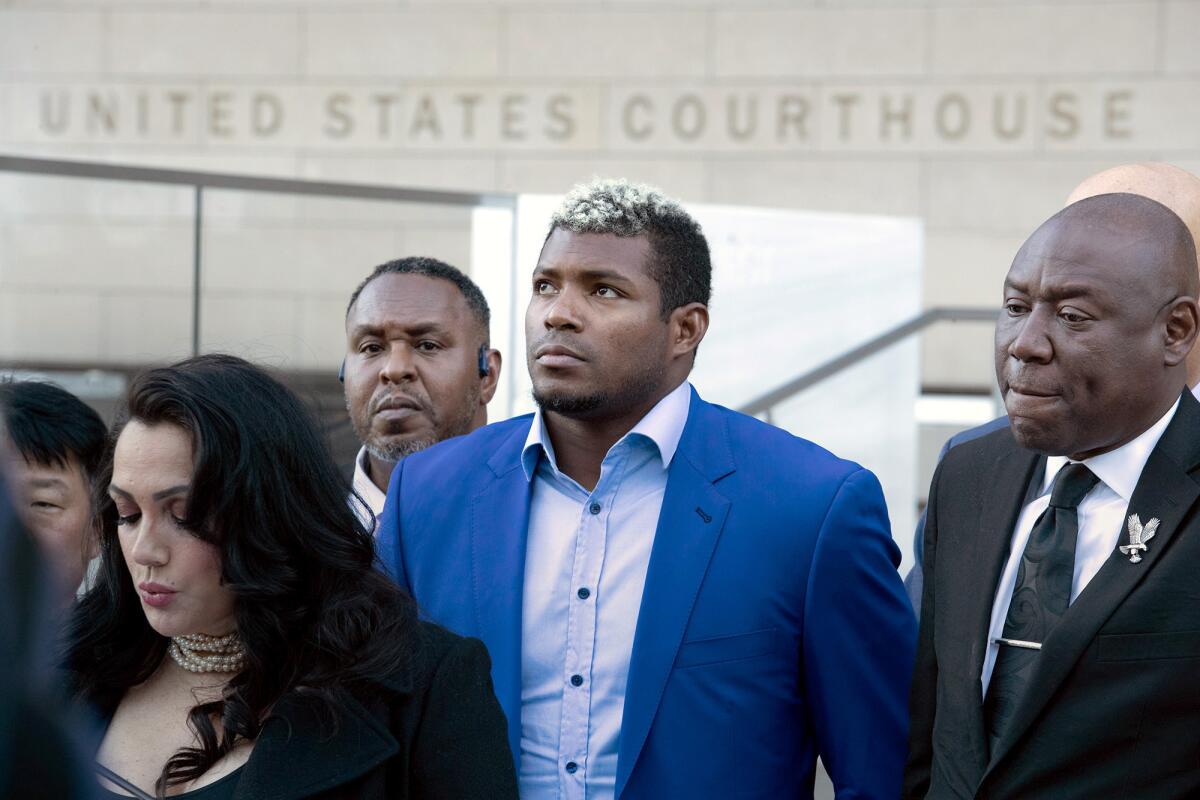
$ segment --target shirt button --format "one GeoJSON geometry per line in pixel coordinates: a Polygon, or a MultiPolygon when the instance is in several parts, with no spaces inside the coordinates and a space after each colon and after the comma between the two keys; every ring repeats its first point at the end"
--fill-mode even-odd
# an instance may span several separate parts
{"type": "Polygon", "coordinates": [[[601,509],[601,505],[598,503],[592,503],[589,510],[591,514],[596,515],[600,513],[601,509]]]}
{"type": "Polygon", "coordinates": [[[576,674],[571,676],[570,681],[572,685],[577,687],[582,685],[583,680],[582,675],[576,674]]]}
{"type": "Polygon", "coordinates": [[[585,600],[589,598],[590,594],[590,590],[586,587],[582,587],[577,590],[577,595],[580,599],[585,600]]]}
{"type": "Polygon", "coordinates": [[[578,767],[575,761],[570,761],[566,763],[565,768],[566,772],[573,774],[577,771],[578,767]]]}

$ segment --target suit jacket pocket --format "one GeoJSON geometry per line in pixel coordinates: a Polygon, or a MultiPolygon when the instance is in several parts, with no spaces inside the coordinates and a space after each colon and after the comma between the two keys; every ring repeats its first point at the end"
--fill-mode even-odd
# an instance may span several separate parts
{"type": "Polygon", "coordinates": [[[1162,659],[1200,658],[1200,631],[1182,631],[1155,633],[1098,635],[1098,661],[1128,661],[1162,659]]]}
{"type": "Polygon", "coordinates": [[[744,633],[685,641],[680,647],[674,665],[675,669],[680,669],[710,664],[758,657],[772,653],[776,648],[777,628],[770,628],[744,633]]]}

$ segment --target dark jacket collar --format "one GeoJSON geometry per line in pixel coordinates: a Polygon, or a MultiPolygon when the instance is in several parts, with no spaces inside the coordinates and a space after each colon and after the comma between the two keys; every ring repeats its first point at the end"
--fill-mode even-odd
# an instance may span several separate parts
{"type": "Polygon", "coordinates": [[[388,727],[388,701],[390,693],[407,688],[407,678],[398,678],[393,685],[381,687],[378,697],[365,701],[347,694],[332,705],[320,703],[312,696],[299,691],[289,692],[277,703],[260,734],[238,784],[234,800],[255,800],[268,797],[274,800],[293,800],[326,791],[364,775],[396,754],[401,746],[388,727]]]}
{"type": "Polygon", "coordinates": [[[1046,638],[1041,656],[1011,723],[989,759],[988,774],[994,771],[1047,705],[1102,626],[1125,599],[1152,571],[1158,560],[1168,552],[1168,544],[1189,518],[1191,510],[1200,494],[1200,485],[1192,475],[1200,465],[1200,404],[1190,391],[1185,390],[1179,407],[1142,470],[1128,508],[1128,514],[1138,513],[1144,519],[1159,517],[1160,523],[1154,544],[1135,568],[1117,547],[1096,575],[1073,602],[1060,622],[1046,638]]]}

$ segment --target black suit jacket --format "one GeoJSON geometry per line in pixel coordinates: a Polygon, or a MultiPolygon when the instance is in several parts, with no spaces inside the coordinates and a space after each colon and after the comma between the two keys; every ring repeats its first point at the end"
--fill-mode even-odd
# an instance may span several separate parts
{"type": "Polygon", "coordinates": [[[299,800],[303,798],[374,800],[415,798],[457,800],[517,800],[516,775],[506,736],[506,721],[492,690],[489,659],[481,641],[460,637],[432,624],[421,623],[420,646],[412,664],[399,668],[387,684],[360,690],[340,704],[333,717],[296,690],[280,699],[261,732],[238,781],[234,800],[299,800]]]}
{"type": "MultiPolygon", "coordinates": [[[[50,646],[54,639],[54,602],[58,599],[50,587],[54,586],[38,548],[19,520],[9,496],[3,472],[0,468],[0,655],[0,765],[0,798],[33,798],[50,797],[63,800],[90,800],[97,796],[86,753],[94,750],[86,724],[68,714],[46,675],[52,674],[50,646]]],[[[6,454],[4,443],[0,440],[0,457],[6,454]]]]}
{"type": "Polygon", "coordinates": [[[1041,472],[1045,459],[1019,447],[1007,428],[951,449],[934,476],[925,531],[925,578],[918,655],[911,696],[910,754],[905,777],[904,798],[976,798],[1020,800],[1123,797],[1151,800],[1200,797],[1200,508],[1200,404],[1186,391],[1179,408],[1148,460],[1127,511],[1162,521],[1141,563],[1134,564],[1116,549],[1046,638],[1035,673],[1013,721],[994,751],[989,753],[982,709],[981,674],[994,595],[1030,479],[1041,472]]]}

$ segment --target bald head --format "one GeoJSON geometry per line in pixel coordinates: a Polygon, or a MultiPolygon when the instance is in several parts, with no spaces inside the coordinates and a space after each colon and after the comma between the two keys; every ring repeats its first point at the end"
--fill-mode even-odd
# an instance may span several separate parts
{"type": "Polygon", "coordinates": [[[1086,179],[1073,190],[1067,199],[1067,205],[1089,197],[1103,194],[1122,193],[1136,194],[1154,200],[1170,209],[1180,218],[1191,234],[1195,248],[1200,252],[1200,177],[1173,165],[1160,162],[1142,162],[1116,166],[1096,174],[1086,179]]]}
{"type": "Polygon", "coordinates": [[[1175,212],[1160,202],[1135,193],[1106,193],[1084,198],[1067,206],[1040,227],[1026,243],[1018,255],[1018,260],[1029,250],[1048,252],[1068,252],[1111,270],[1117,280],[1163,301],[1180,296],[1196,297],[1200,287],[1200,272],[1197,268],[1197,248],[1191,232],[1175,212]]]}
{"type": "Polygon", "coordinates": [[[1081,459],[1120,447],[1153,424],[1177,399],[1186,379],[1184,361],[1200,326],[1200,313],[1194,300],[1200,280],[1195,267],[1195,244],[1180,218],[1162,204],[1138,195],[1117,192],[1088,198],[1068,206],[1038,228],[1017,254],[1005,282],[1005,306],[996,328],[996,374],[1016,438],[1025,448],[1081,459]]]}
{"type": "MultiPolygon", "coordinates": [[[[1139,195],[1154,200],[1172,210],[1189,230],[1195,249],[1200,253],[1200,177],[1173,165],[1161,162],[1141,162],[1116,166],[1087,178],[1074,189],[1066,200],[1068,205],[1092,196],[1115,193],[1127,193],[1139,195]]],[[[1187,359],[1188,382],[1191,387],[1200,384],[1200,347],[1196,347],[1187,359]]]]}

